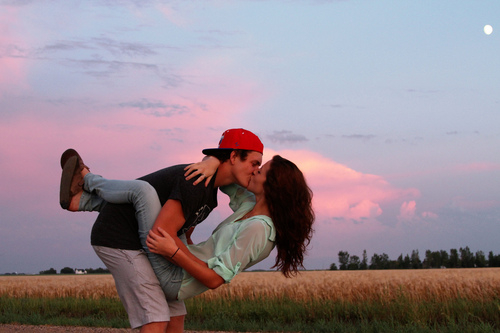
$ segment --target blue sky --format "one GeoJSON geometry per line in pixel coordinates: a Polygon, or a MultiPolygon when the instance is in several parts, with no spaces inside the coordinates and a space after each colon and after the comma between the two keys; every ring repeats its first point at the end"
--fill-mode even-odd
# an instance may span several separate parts
{"type": "MultiPolygon", "coordinates": [[[[418,248],[422,258],[425,250],[446,250],[468,246],[472,250],[499,253],[500,214],[500,129],[500,59],[500,3],[496,1],[188,1],[12,1],[0,0],[0,179],[3,190],[0,195],[0,231],[4,238],[0,246],[0,273],[15,272],[35,273],[50,268],[103,266],[88,244],[95,213],[70,213],[59,209],[58,198],[60,153],[70,146],[79,150],[93,171],[109,178],[132,179],[166,166],[199,160],[203,148],[214,146],[225,128],[244,127],[258,134],[266,146],[264,161],[276,153],[292,160],[303,170],[315,194],[316,232],[305,264],[307,268],[328,268],[341,249],[360,256],[365,248],[370,258],[373,253],[387,253],[392,259],[418,248]],[[482,27],[492,25],[493,33],[486,36],[482,27]]],[[[194,238],[201,241],[229,212],[222,197],[219,208],[197,230],[194,238]]],[[[267,269],[273,262],[272,257],[260,266],[267,269]]]]}

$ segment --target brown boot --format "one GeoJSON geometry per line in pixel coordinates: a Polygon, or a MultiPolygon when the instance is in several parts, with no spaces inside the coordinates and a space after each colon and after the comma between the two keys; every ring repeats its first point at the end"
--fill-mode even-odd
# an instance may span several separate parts
{"type": "Polygon", "coordinates": [[[83,191],[83,183],[82,169],[89,169],[83,162],[79,154],[73,149],[68,149],[61,155],[61,163],[62,171],[60,187],[60,204],[63,209],[69,209],[73,197],[83,191]]]}
{"type": "Polygon", "coordinates": [[[71,157],[76,156],[78,159],[78,164],[80,169],[87,168],[88,170],[88,167],[84,164],[82,159],[81,157],[76,150],[72,149],[68,149],[62,154],[60,162],[61,166],[61,167],[63,170],[66,163],[71,157]]]}

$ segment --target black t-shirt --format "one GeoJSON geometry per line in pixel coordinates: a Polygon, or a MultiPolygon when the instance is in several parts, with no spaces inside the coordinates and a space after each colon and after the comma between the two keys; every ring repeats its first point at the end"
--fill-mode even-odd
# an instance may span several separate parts
{"type": "MultiPolygon", "coordinates": [[[[162,207],[168,199],[180,200],[186,222],[179,231],[178,235],[185,233],[189,228],[196,225],[204,220],[217,205],[217,188],[214,188],[215,175],[207,188],[203,182],[193,187],[193,183],[196,178],[186,181],[184,175],[184,167],[188,165],[177,165],[154,172],[139,179],[149,182],[156,189],[162,207]]],[[[132,204],[115,204],[107,203],[102,209],[92,229],[91,236],[91,244],[97,246],[102,246],[120,249],[131,250],[138,250],[142,248],[138,234],[138,223],[135,217],[135,210],[132,204]]]]}

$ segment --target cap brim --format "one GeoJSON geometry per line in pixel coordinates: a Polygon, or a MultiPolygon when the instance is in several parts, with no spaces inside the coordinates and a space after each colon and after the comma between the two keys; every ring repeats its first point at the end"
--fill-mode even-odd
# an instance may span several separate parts
{"type": "Polygon", "coordinates": [[[203,148],[202,153],[206,155],[210,155],[217,154],[217,152],[227,151],[231,151],[235,149],[229,148],[207,148],[209,149],[204,149],[203,148]]]}

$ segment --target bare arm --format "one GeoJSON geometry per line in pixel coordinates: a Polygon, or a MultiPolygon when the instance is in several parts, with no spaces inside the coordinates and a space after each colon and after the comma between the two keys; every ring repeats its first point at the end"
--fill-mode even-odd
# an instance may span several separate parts
{"type": "Polygon", "coordinates": [[[170,234],[161,228],[158,228],[157,233],[150,232],[150,234],[147,239],[147,244],[151,251],[164,256],[188,272],[189,274],[209,288],[214,289],[218,287],[224,283],[224,279],[213,270],[208,268],[207,264],[193,256],[186,247],[185,250],[178,246],[174,239],[170,234]],[[192,257],[196,258],[194,261],[192,257]]]}
{"type": "MultiPolygon", "coordinates": [[[[159,235],[159,228],[163,229],[164,232],[168,233],[175,243],[176,246],[186,252],[189,257],[193,260],[202,263],[204,262],[199,259],[191,254],[184,243],[181,241],[177,235],[177,232],[181,229],[185,222],[185,218],[182,209],[181,201],[169,199],[164,205],[161,210],[156,220],[150,233],[155,233],[159,235]]],[[[152,252],[154,252],[149,245],[147,239],[146,243],[152,252]]],[[[168,259],[168,256],[165,257],[168,259]]]]}
{"type": "Polygon", "coordinates": [[[194,231],[195,227],[191,227],[188,231],[187,230],[185,234],[186,236],[186,241],[188,245],[191,245],[195,243],[192,241],[191,236],[194,231]]]}
{"type": "Polygon", "coordinates": [[[197,185],[204,179],[206,179],[205,186],[208,186],[212,177],[215,173],[220,165],[220,161],[216,157],[210,156],[205,156],[201,162],[194,163],[188,166],[183,170],[186,170],[185,175],[187,181],[194,177],[199,176],[197,180],[193,182],[193,185],[197,185]]]}

